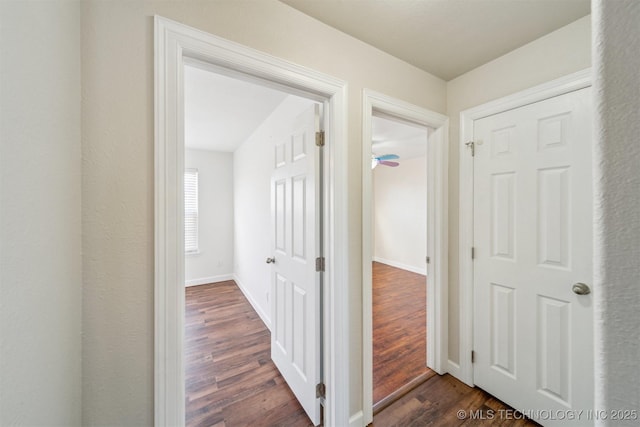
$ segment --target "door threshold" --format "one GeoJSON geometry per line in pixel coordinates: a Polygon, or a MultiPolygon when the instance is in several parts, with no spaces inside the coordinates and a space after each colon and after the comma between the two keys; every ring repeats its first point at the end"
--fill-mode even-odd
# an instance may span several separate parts
{"type": "Polygon", "coordinates": [[[436,375],[435,371],[429,369],[428,371],[421,374],[396,390],[373,405],[373,415],[377,414],[392,404],[417,387],[425,382],[432,377],[436,375]]]}

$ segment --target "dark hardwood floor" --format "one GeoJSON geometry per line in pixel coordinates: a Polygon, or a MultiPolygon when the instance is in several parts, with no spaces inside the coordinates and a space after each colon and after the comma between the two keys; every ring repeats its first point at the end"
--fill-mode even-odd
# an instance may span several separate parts
{"type": "Polygon", "coordinates": [[[426,367],[426,280],[425,276],[373,261],[373,404],[380,404],[385,398],[417,378],[425,379],[436,374],[426,367]]]}
{"type": "Polygon", "coordinates": [[[282,426],[311,426],[311,422],[270,358],[270,334],[262,321],[234,282],[229,281],[186,288],[185,370],[186,374],[186,423],[187,427],[282,426]]]}
{"type": "MultiPolygon", "coordinates": [[[[310,421],[270,358],[270,334],[234,281],[186,288],[186,333],[185,337],[186,381],[186,426],[193,427],[279,426],[311,426],[310,421]]],[[[499,418],[499,411],[508,407],[481,390],[469,387],[448,375],[434,375],[374,416],[374,427],[439,426],[513,426],[520,427],[537,425],[529,421],[499,418]],[[486,418],[494,411],[494,419],[460,419],[456,412],[460,410],[471,411],[482,410],[486,418]]]]}
{"type": "Polygon", "coordinates": [[[429,426],[440,427],[476,427],[483,426],[520,427],[532,427],[540,425],[530,420],[525,419],[511,408],[482,390],[470,387],[447,374],[442,376],[435,375],[374,416],[373,427],[425,427],[429,426]]]}
{"type": "Polygon", "coordinates": [[[480,389],[470,387],[449,375],[440,376],[426,367],[426,295],[425,276],[373,262],[373,367],[374,427],[440,426],[445,427],[466,426],[512,426],[516,427],[537,426],[534,422],[517,417],[511,408],[480,389]]]}

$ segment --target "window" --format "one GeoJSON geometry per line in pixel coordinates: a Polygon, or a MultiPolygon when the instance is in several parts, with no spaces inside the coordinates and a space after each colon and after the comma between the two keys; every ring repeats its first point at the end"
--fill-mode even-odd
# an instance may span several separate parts
{"type": "Polygon", "coordinates": [[[185,253],[198,253],[198,169],[185,169],[184,178],[184,194],[185,200],[184,204],[185,208],[184,222],[185,226],[185,253]]]}

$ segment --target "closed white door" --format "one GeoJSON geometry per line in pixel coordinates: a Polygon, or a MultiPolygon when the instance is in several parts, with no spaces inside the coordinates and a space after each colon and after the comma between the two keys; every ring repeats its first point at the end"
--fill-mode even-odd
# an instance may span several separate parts
{"type": "Polygon", "coordinates": [[[474,379],[475,384],[546,426],[593,425],[586,411],[593,409],[593,297],[584,291],[592,285],[592,232],[591,89],[587,88],[478,120],[474,124],[475,155],[474,162],[474,347],[475,352],[474,379]]]}
{"type": "Polygon", "coordinates": [[[316,173],[319,169],[315,137],[319,127],[319,106],[315,105],[298,117],[292,124],[289,132],[282,136],[275,146],[274,169],[271,186],[272,206],[272,256],[267,261],[272,263],[272,311],[271,354],[274,362],[315,426],[320,423],[320,402],[316,395],[316,385],[320,380],[320,275],[316,271],[315,260],[319,253],[318,238],[318,203],[316,198],[321,192],[316,190],[316,173]]]}

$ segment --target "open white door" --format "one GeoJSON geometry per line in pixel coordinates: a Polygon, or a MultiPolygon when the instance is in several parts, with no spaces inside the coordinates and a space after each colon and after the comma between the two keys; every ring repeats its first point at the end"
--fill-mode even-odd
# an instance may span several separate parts
{"type": "Polygon", "coordinates": [[[589,291],[592,281],[592,203],[591,135],[592,129],[590,87],[474,121],[475,156],[474,161],[474,347],[475,354],[474,383],[545,426],[594,425],[588,411],[593,409],[594,398],[593,347],[593,301],[589,291]]]}
{"type": "Polygon", "coordinates": [[[295,120],[286,134],[281,136],[275,147],[274,168],[271,185],[272,209],[272,231],[273,255],[266,261],[272,263],[272,283],[271,287],[272,305],[271,357],[292,390],[314,424],[320,424],[320,400],[316,396],[316,386],[320,381],[320,313],[321,307],[320,294],[321,276],[316,270],[316,259],[320,254],[319,238],[320,218],[318,198],[322,194],[317,189],[317,172],[320,168],[316,144],[316,133],[319,129],[319,107],[314,105],[295,120]]]}

